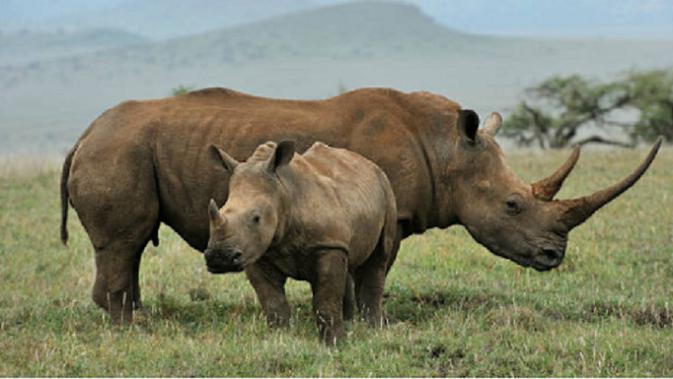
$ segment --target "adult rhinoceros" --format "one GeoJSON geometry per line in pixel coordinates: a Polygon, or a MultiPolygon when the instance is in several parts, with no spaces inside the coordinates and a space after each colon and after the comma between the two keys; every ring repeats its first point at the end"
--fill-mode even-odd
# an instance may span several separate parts
{"type": "Polygon", "coordinates": [[[161,223],[168,225],[199,252],[205,250],[209,235],[208,203],[213,197],[220,206],[227,198],[228,173],[207,151],[212,143],[227,150],[235,159],[242,160],[249,156],[259,144],[269,140],[294,140],[300,153],[317,141],[355,151],[378,164],[388,176],[397,200],[398,216],[398,239],[435,227],[444,228],[457,224],[463,224],[472,236],[492,252],[522,265],[545,271],[562,263],[569,231],[636,182],[652,162],[660,145],[659,140],[642,164],[624,180],[592,195],[572,200],[552,200],[580,154],[577,149],[563,166],[548,178],[530,185],[519,179],[508,166],[494,136],[501,122],[499,114],[492,114],[481,131],[477,114],[441,96],[422,92],[404,93],[389,89],[361,89],[320,101],[279,100],[252,96],[226,89],[205,89],[180,96],[157,100],[125,102],[103,113],[82,135],[65,159],[61,183],[62,215],[61,238],[66,244],[68,199],[77,212],[95,249],[96,275],[92,300],[110,313],[113,322],[131,322],[133,308],[140,305],[139,269],[142,252],[150,240],[158,244],[157,232],[161,223]]]}

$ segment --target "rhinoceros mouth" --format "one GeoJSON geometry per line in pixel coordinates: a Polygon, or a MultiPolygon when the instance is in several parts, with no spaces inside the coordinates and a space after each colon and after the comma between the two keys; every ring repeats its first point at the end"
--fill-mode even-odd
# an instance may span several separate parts
{"type": "Polygon", "coordinates": [[[536,270],[541,271],[546,271],[558,267],[562,263],[564,256],[564,250],[546,248],[542,249],[541,253],[536,256],[534,260],[538,267],[533,266],[536,270]]]}
{"type": "Polygon", "coordinates": [[[244,270],[244,268],[242,265],[230,266],[223,266],[207,265],[208,272],[212,274],[222,274],[236,272],[240,272],[244,270]]]}
{"type": "Polygon", "coordinates": [[[213,248],[209,248],[206,250],[204,255],[208,272],[215,274],[220,274],[232,272],[239,272],[244,270],[244,264],[240,250],[231,248],[231,247],[220,243],[213,248]]]}
{"type": "Polygon", "coordinates": [[[542,272],[551,270],[557,267],[562,263],[564,254],[562,250],[547,248],[542,248],[539,253],[531,257],[525,256],[518,254],[511,255],[507,254],[500,254],[496,253],[496,255],[507,259],[523,267],[530,267],[537,271],[542,272]]]}
{"type": "Polygon", "coordinates": [[[560,262],[556,264],[549,264],[541,263],[537,261],[532,261],[530,265],[532,268],[539,272],[543,272],[551,270],[557,267],[560,263],[560,262]]]}

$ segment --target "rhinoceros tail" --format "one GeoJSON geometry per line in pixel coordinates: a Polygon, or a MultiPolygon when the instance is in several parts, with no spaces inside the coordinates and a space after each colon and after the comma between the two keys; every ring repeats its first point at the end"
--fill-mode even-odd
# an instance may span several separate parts
{"type": "Polygon", "coordinates": [[[67,222],[69,203],[68,181],[73,157],[77,148],[77,144],[67,155],[64,162],[61,175],[60,189],[61,203],[61,216],[60,237],[63,244],[67,246],[68,238],[67,222]]]}

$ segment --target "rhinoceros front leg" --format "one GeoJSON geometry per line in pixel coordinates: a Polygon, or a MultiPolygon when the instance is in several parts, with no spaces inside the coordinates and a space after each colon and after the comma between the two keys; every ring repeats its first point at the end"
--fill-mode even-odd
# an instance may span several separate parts
{"type": "Polygon", "coordinates": [[[356,301],[353,277],[349,274],[347,278],[344,297],[343,300],[343,317],[345,321],[349,321],[353,320],[355,311],[355,305],[356,301]]]}
{"type": "Polygon", "coordinates": [[[267,319],[269,326],[274,327],[288,325],[290,316],[290,308],[285,295],[284,287],[287,277],[272,265],[268,265],[258,261],[246,267],[245,272],[256,293],[267,319]]]}
{"type": "Polygon", "coordinates": [[[334,345],[345,336],[343,324],[343,309],[344,295],[348,278],[348,269],[347,255],[341,250],[323,250],[318,252],[315,270],[315,276],[311,282],[313,297],[313,305],[320,337],[325,344],[330,345],[334,345]]]}
{"type": "Polygon", "coordinates": [[[138,254],[136,258],[134,263],[133,274],[133,310],[139,310],[143,308],[141,297],[140,287],[139,282],[139,278],[140,266],[142,254],[138,254]]]}

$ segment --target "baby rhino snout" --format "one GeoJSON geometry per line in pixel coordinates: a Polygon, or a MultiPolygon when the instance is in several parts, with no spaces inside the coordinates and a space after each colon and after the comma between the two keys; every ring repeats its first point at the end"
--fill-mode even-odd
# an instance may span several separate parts
{"type": "Polygon", "coordinates": [[[204,254],[208,271],[214,274],[232,272],[239,272],[243,270],[242,252],[240,250],[225,246],[216,246],[214,247],[209,247],[204,254]]]}

